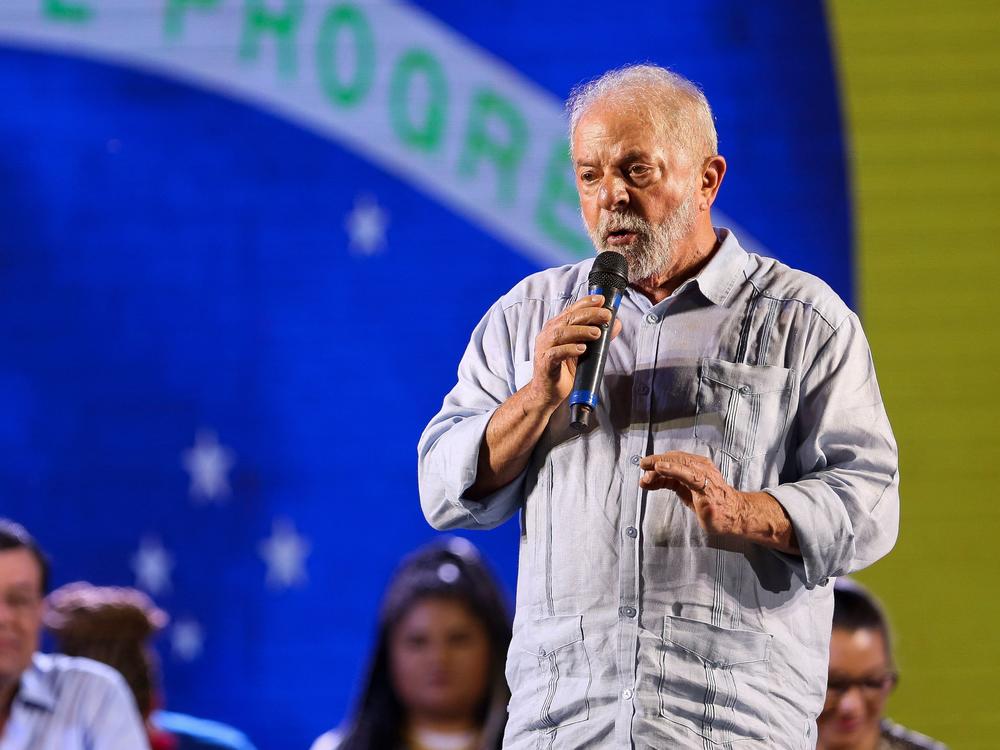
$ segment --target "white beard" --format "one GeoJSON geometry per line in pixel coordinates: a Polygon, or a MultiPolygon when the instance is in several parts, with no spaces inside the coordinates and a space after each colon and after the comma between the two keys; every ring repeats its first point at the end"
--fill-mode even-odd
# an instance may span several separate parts
{"type": "Polygon", "coordinates": [[[697,216],[695,200],[696,192],[692,191],[678,207],[661,223],[655,226],[635,214],[602,211],[596,228],[588,232],[595,247],[600,251],[612,251],[621,253],[629,264],[629,284],[635,284],[655,276],[668,268],[681,240],[689,236],[693,230],[697,216]],[[607,243],[609,232],[620,230],[635,232],[636,238],[632,244],[624,246],[614,246],[607,243]]]}

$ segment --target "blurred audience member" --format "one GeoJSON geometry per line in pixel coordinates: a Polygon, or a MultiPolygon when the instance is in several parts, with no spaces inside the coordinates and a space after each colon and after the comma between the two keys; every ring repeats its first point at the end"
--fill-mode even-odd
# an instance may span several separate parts
{"type": "Polygon", "coordinates": [[[833,625],[831,639],[827,695],[824,708],[817,722],[819,734],[818,750],[945,750],[945,746],[924,736],[906,729],[884,717],[885,703],[898,681],[893,655],[891,636],[887,618],[874,596],[859,584],[849,579],[840,579],[835,583],[833,625]]]}
{"type": "Polygon", "coordinates": [[[153,750],[254,750],[249,741],[240,731],[219,723],[159,710],[158,661],[149,643],[152,636],[165,626],[169,618],[144,592],[128,588],[94,586],[84,582],[75,582],[59,588],[48,596],[45,624],[55,638],[59,650],[66,655],[88,657],[113,667],[122,674],[132,691],[144,720],[153,750]]]}
{"type": "Polygon", "coordinates": [[[501,747],[509,693],[504,675],[504,665],[511,634],[508,610],[496,583],[473,545],[462,538],[452,538],[427,545],[405,559],[389,586],[382,603],[375,649],[356,711],[342,731],[326,733],[314,743],[313,750],[494,750],[501,747]]]}
{"type": "Polygon", "coordinates": [[[134,701],[121,675],[104,665],[87,659],[37,653],[43,612],[43,598],[48,585],[48,563],[45,555],[22,526],[0,518],[0,750],[148,750],[149,745],[134,701]]]}

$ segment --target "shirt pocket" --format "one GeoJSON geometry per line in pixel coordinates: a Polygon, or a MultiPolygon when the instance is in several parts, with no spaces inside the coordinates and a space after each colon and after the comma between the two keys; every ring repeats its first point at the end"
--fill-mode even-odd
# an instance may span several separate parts
{"type": "Polygon", "coordinates": [[[699,378],[696,407],[695,436],[698,441],[705,443],[737,461],[758,457],[775,449],[782,441],[786,430],[794,370],[771,366],[760,367],[703,357],[699,362],[699,378]]]}
{"type": "Polygon", "coordinates": [[[660,713],[663,718],[686,727],[712,743],[767,739],[770,732],[767,707],[769,702],[769,660],[772,636],[764,632],[729,629],[683,618],[667,616],[664,621],[660,690],[660,713]]]}
{"type": "Polygon", "coordinates": [[[516,657],[517,664],[513,674],[508,674],[513,695],[511,709],[512,714],[516,710],[525,718],[528,729],[545,731],[583,721],[589,718],[591,681],[592,677],[590,661],[584,644],[581,615],[546,617],[534,622],[516,657]]]}

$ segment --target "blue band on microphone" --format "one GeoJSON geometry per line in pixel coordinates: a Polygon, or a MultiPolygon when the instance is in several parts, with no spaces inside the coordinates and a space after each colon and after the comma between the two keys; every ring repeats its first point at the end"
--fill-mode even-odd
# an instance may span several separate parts
{"type": "Polygon", "coordinates": [[[593,392],[586,390],[574,390],[570,396],[570,405],[585,404],[591,407],[592,409],[597,407],[599,403],[599,395],[593,392]]]}

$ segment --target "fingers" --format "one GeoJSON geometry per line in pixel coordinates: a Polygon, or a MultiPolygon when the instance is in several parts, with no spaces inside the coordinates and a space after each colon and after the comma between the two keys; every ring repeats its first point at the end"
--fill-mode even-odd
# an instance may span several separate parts
{"type": "Polygon", "coordinates": [[[611,311],[603,307],[604,297],[600,295],[591,295],[576,302],[554,318],[550,322],[557,325],[581,325],[596,326],[605,325],[610,322],[612,315],[611,311]]]}
{"type": "Polygon", "coordinates": [[[640,478],[639,483],[641,488],[648,491],[652,491],[664,489],[670,490],[674,492],[679,500],[689,509],[694,510],[693,494],[687,486],[671,477],[664,476],[652,471],[647,471],[640,478]]]}
{"type": "Polygon", "coordinates": [[[543,368],[546,372],[553,373],[558,370],[565,361],[574,359],[580,356],[586,350],[586,345],[581,343],[577,344],[571,343],[550,347],[536,357],[536,363],[543,368]]]}
{"type": "Polygon", "coordinates": [[[599,338],[601,334],[601,330],[598,326],[578,325],[566,325],[553,329],[548,339],[552,345],[559,345],[570,343],[586,342],[599,338]]]}
{"type": "Polygon", "coordinates": [[[683,484],[688,488],[692,490],[702,490],[706,486],[707,474],[704,470],[699,470],[669,461],[662,460],[654,463],[654,472],[662,477],[671,479],[683,484]]]}
{"type": "Polygon", "coordinates": [[[680,451],[673,451],[662,454],[647,456],[641,460],[640,467],[646,471],[639,484],[647,489],[671,488],[682,487],[688,491],[704,492],[709,485],[709,481],[716,477],[718,471],[710,459],[680,451]]]}
{"type": "MultiPolygon", "coordinates": [[[[603,302],[602,295],[591,295],[576,302],[559,315],[548,321],[536,339],[536,359],[543,358],[549,350],[569,344],[585,344],[600,338],[602,331],[600,327],[609,324],[612,312],[600,306],[603,302]]],[[[563,361],[567,357],[560,357],[558,361],[563,361]]]]}
{"type": "Polygon", "coordinates": [[[683,485],[672,477],[662,475],[655,471],[645,471],[639,481],[641,487],[648,490],[663,489],[670,489],[674,490],[683,485]]]}
{"type": "Polygon", "coordinates": [[[681,451],[669,451],[662,454],[655,454],[644,457],[639,464],[641,468],[650,470],[654,469],[655,465],[658,461],[664,461],[673,464],[695,468],[714,468],[714,464],[706,457],[681,451]]]}

